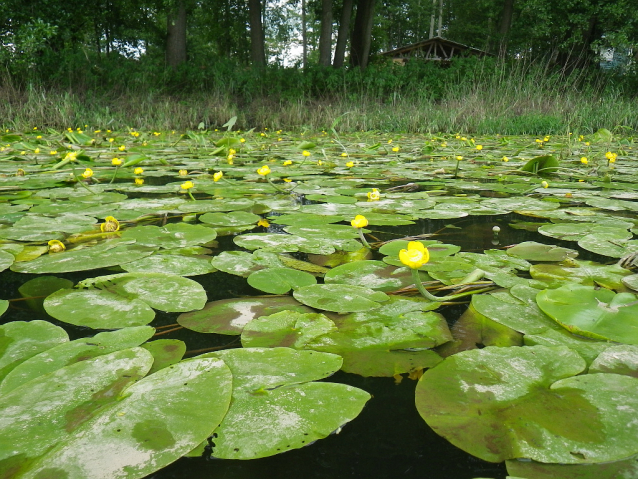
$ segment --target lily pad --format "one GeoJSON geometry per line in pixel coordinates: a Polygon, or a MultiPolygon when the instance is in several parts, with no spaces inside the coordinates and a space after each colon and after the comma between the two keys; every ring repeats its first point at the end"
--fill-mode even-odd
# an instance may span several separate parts
{"type": "Polygon", "coordinates": [[[96,246],[70,250],[59,253],[44,255],[30,261],[14,263],[11,267],[12,271],[27,273],[60,273],[104,268],[114,266],[133,261],[148,256],[153,253],[155,249],[116,239],[107,241],[96,246]]]}
{"type": "Polygon", "coordinates": [[[191,450],[214,431],[226,413],[230,403],[232,379],[229,370],[223,362],[212,358],[205,358],[179,363],[154,373],[126,389],[119,401],[90,421],[81,426],[75,435],[57,445],[30,467],[28,477],[34,478],[54,474],[69,477],[91,477],[97,469],[106,477],[117,479],[141,478],[171,463],[191,450]]]}
{"type": "Polygon", "coordinates": [[[151,307],[141,300],[125,298],[115,293],[104,290],[82,290],[62,289],[48,296],[45,300],[43,305],[47,313],[53,317],[65,323],[97,329],[115,329],[146,325],[154,319],[155,313],[151,307]]]}
{"type": "Polygon", "coordinates": [[[568,258],[574,258],[578,256],[578,252],[574,250],[566,248],[551,245],[547,245],[531,241],[527,241],[507,249],[507,254],[521,258],[530,261],[545,261],[549,262],[554,261],[563,261],[568,258]]]}
{"type": "Polygon", "coordinates": [[[389,299],[385,293],[360,286],[336,284],[317,284],[300,288],[293,292],[293,296],[300,302],[308,306],[321,310],[339,312],[347,312],[364,311],[378,307],[383,302],[389,299]]]}
{"type": "Polygon", "coordinates": [[[241,335],[242,345],[246,347],[288,347],[301,350],[316,338],[323,335],[337,330],[334,322],[322,314],[316,313],[303,313],[286,310],[268,316],[264,316],[251,320],[244,328],[241,335]]]}
{"type": "Polygon", "coordinates": [[[123,328],[119,331],[99,333],[91,338],[83,338],[63,343],[46,350],[28,359],[12,370],[0,385],[0,394],[5,394],[27,382],[59,369],[77,362],[84,361],[113,352],[138,346],[148,340],[154,334],[155,329],[148,326],[123,328]]]}
{"type": "Polygon", "coordinates": [[[589,373],[610,373],[627,375],[638,378],[638,347],[634,345],[614,345],[607,348],[599,354],[589,367],[589,373]]]}
{"type": "Polygon", "coordinates": [[[163,227],[151,226],[137,226],[133,228],[126,229],[122,234],[123,239],[134,239],[138,244],[153,247],[160,247],[165,249],[207,244],[218,236],[214,229],[200,225],[192,225],[185,223],[172,223],[163,227]]]}
{"type": "Polygon", "coordinates": [[[233,373],[233,389],[232,404],[221,425],[216,431],[217,435],[212,453],[214,457],[230,459],[251,459],[270,456],[289,450],[302,447],[327,436],[357,416],[371,395],[348,385],[323,382],[308,382],[328,376],[340,368],[342,359],[335,355],[310,351],[298,351],[287,348],[275,348],[271,349],[249,348],[222,351],[213,355],[224,360],[233,373]]]}
{"type": "Polygon", "coordinates": [[[609,289],[623,289],[623,278],[630,274],[629,271],[617,265],[604,265],[590,261],[585,261],[571,260],[569,264],[564,266],[555,264],[541,264],[533,265],[530,269],[530,275],[535,279],[545,281],[550,288],[558,287],[567,282],[578,283],[591,286],[594,285],[599,285],[609,289]]]}
{"type": "Polygon", "coordinates": [[[271,297],[265,297],[230,299],[208,302],[202,310],[180,315],[177,320],[179,324],[191,330],[203,333],[212,333],[232,335],[240,335],[246,324],[256,318],[273,314],[280,311],[295,311],[303,313],[315,312],[289,296],[280,297],[275,296],[271,297]]]}
{"type": "Polygon", "coordinates": [[[612,461],[625,458],[636,453],[633,429],[638,429],[638,424],[631,424],[637,405],[638,379],[614,374],[598,374],[575,376],[585,368],[585,361],[569,348],[535,346],[520,348],[504,348],[490,347],[479,350],[466,351],[450,357],[436,367],[425,372],[417,386],[416,403],[420,414],[433,429],[458,447],[484,460],[498,462],[506,459],[527,458],[543,462],[573,464],[612,461]]]}
{"type": "Polygon", "coordinates": [[[594,287],[576,284],[569,284],[553,290],[545,290],[538,293],[537,298],[538,305],[542,310],[559,324],[571,332],[596,339],[609,340],[629,344],[638,344],[638,302],[635,295],[628,293],[621,293],[617,294],[607,289],[595,289],[594,287]]]}
{"type": "Polygon", "coordinates": [[[41,352],[69,341],[68,334],[61,328],[46,321],[35,320],[30,322],[20,321],[10,322],[0,326],[0,380],[4,379],[7,374],[20,364],[41,352]]]}
{"type": "Polygon", "coordinates": [[[142,259],[121,265],[124,270],[128,272],[152,272],[170,274],[180,276],[193,276],[205,274],[216,271],[210,261],[210,257],[206,257],[190,256],[174,254],[153,254],[142,259]]]}
{"type": "Polygon", "coordinates": [[[266,268],[252,273],[248,276],[247,281],[249,285],[258,290],[273,294],[284,294],[288,292],[292,289],[297,289],[301,287],[316,284],[316,278],[309,273],[288,268],[266,268]]]}
{"type": "MultiPolygon", "coordinates": [[[[414,284],[414,280],[411,272],[407,267],[399,268],[388,265],[381,261],[370,260],[366,261],[358,261],[338,266],[327,272],[324,279],[327,284],[337,283],[357,285],[380,291],[393,291],[414,284]]],[[[423,274],[422,281],[427,281],[427,277],[423,274]]]]}
{"type": "Polygon", "coordinates": [[[153,355],[154,359],[153,366],[149,371],[149,375],[155,372],[177,363],[182,359],[186,351],[186,344],[182,341],[175,339],[162,339],[148,342],[141,346],[146,349],[153,355]]]}

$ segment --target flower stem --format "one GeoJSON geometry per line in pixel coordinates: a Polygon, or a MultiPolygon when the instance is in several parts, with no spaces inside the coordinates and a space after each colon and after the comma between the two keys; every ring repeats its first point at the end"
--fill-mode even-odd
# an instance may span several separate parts
{"type": "Polygon", "coordinates": [[[287,193],[286,191],[280,188],[272,182],[272,181],[267,175],[266,178],[268,182],[269,182],[271,186],[272,186],[278,191],[282,193],[287,193]]]}
{"type": "Polygon", "coordinates": [[[363,233],[362,228],[357,228],[359,235],[360,238],[365,247],[369,249],[372,249],[370,245],[365,238],[364,234],[363,233]]]}
{"type": "Polygon", "coordinates": [[[112,184],[116,178],[118,172],[118,168],[120,167],[116,166],[115,169],[114,174],[112,178],[109,183],[110,184],[112,184]]]}
{"type": "MultiPolygon", "coordinates": [[[[412,269],[412,275],[415,285],[421,294],[428,300],[436,302],[441,302],[453,300],[462,297],[486,291],[490,288],[473,291],[468,291],[461,293],[440,297],[432,295],[423,285],[419,276],[418,269],[412,269]]],[[[481,269],[476,269],[465,278],[460,284],[464,284],[467,282],[473,282],[480,278],[484,273],[481,269]]]]}
{"type": "Polygon", "coordinates": [[[190,190],[191,189],[187,190],[187,192],[190,197],[192,201],[196,201],[196,200],[193,196],[190,190]]]}

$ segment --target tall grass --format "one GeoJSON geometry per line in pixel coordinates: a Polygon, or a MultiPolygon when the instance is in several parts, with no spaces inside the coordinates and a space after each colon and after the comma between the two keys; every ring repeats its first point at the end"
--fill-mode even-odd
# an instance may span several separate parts
{"type": "Polygon", "coordinates": [[[317,68],[299,70],[276,67],[254,70],[221,63],[206,70],[185,68],[176,72],[148,72],[128,70],[125,66],[115,70],[121,81],[110,77],[86,75],[72,84],[46,84],[42,81],[34,81],[18,86],[15,79],[5,74],[0,85],[0,116],[3,128],[18,130],[39,126],[58,129],[81,126],[117,129],[132,127],[143,129],[183,130],[195,128],[202,122],[213,129],[236,115],[238,128],[304,129],[317,130],[329,128],[338,117],[336,128],[342,132],[369,130],[422,133],[429,132],[463,132],[471,134],[554,134],[574,130],[586,133],[602,128],[638,131],[638,104],[635,93],[627,86],[629,77],[620,78],[625,84],[600,73],[577,71],[567,75],[542,63],[500,62],[493,60],[464,59],[456,61],[448,69],[425,63],[413,62],[403,67],[390,64],[372,64],[366,71],[317,68]]]}

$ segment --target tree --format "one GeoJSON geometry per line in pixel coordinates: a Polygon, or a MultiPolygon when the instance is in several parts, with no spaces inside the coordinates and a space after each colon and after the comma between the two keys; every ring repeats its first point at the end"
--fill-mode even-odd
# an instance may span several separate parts
{"type": "Polygon", "coordinates": [[[332,8],[332,0],[322,0],[321,5],[321,27],[319,45],[319,65],[328,66],[331,64],[332,47],[332,23],[333,19],[332,8]]]}
{"type": "Polygon", "coordinates": [[[186,61],[186,8],[183,0],[179,0],[176,8],[167,15],[167,28],[166,51],[166,65],[172,68],[175,68],[186,61]]]}
{"type": "Polygon", "coordinates": [[[254,66],[262,66],[266,64],[265,45],[265,41],[262,20],[261,0],[248,0],[249,12],[250,33],[251,45],[251,59],[254,66]]]}
{"type": "Polygon", "coordinates": [[[364,70],[368,63],[370,52],[372,27],[373,25],[375,0],[359,0],[356,13],[355,22],[351,38],[351,48],[350,61],[352,66],[357,66],[364,70]]]}
{"type": "Polygon", "coordinates": [[[353,8],[353,0],[343,0],[341,15],[338,32],[333,63],[334,67],[339,68],[343,66],[348,37],[349,37],[349,32],[350,24],[353,8]]]}

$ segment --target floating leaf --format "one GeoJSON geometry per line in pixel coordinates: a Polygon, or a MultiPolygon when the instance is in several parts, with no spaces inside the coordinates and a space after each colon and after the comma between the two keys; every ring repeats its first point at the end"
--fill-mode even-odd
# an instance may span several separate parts
{"type": "Polygon", "coordinates": [[[624,277],[631,273],[627,270],[617,265],[603,265],[589,261],[585,261],[571,260],[569,264],[564,266],[553,264],[541,264],[535,265],[530,268],[530,274],[535,279],[545,281],[551,289],[557,287],[567,282],[578,283],[588,285],[599,285],[609,289],[623,289],[622,283],[624,277]]]}
{"type": "Polygon", "coordinates": [[[246,324],[256,318],[273,314],[277,312],[286,310],[304,313],[309,313],[314,311],[288,296],[280,297],[267,297],[228,299],[210,302],[201,310],[180,315],[177,320],[179,324],[188,329],[203,333],[212,333],[232,335],[240,335],[246,324]]]}
{"type": "Polygon", "coordinates": [[[49,474],[62,474],[66,477],[91,477],[97,469],[106,477],[117,479],[141,478],[171,463],[191,450],[212,433],[227,412],[230,400],[232,379],[229,370],[223,362],[212,358],[202,358],[179,363],[161,370],[130,386],[113,406],[80,427],[75,435],[56,446],[29,468],[29,477],[42,477],[49,474]]]}
{"type": "Polygon", "coordinates": [[[638,302],[635,295],[628,293],[621,293],[617,294],[607,289],[595,289],[594,287],[576,284],[569,284],[553,290],[544,290],[538,293],[537,298],[538,306],[553,319],[571,332],[596,339],[610,340],[630,344],[638,344],[638,302]]]}
{"type": "Polygon", "coordinates": [[[145,325],[151,322],[155,316],[153,309],[146,303],[138,299],[130,299],[105,290],[82,290],[62,289],[48,296],[45,300],[43,305],[47,313],[53,317],[66,323],[97,329],[115,329],[145,325]]]}
{"type": "Polygon", "coordinates": [[[523,242],[511,248],[507,249],[507,254],[521,258],[530,261],[563,261],[568,258],[575,258],[578,254],[578,252],[574,250],[556,246],[543,244],[531,241],[523,242]]]}
{"type": "Polygon", "coordinates": [[[246,347],[288,347],[296,349],[302,349],[316,338],[337,329],[333,321],[322,314],[314,313],[303,313],[287,310],[267,316],[262,316],[252,320],[244,327],[241,335],[242,345],[246,347]]]}
{"type": "Polygon", "coordinates": [[[0,397],[0,426],[3,432],[0,442],[0,461],[3,465],[3,470],[28,470],[35,458],[44,455],[61,442],[65,443],[74,437],[71,433],[114,401],[122,389],[144,376],[153,362],[152,355],[140,347],[120,351],[72,364],[42,376],[38,380],[25,383],[0,397]]]}
{"type": "Polygon", "coordinates": [[[607,348],[599,354],[589,367],[589,373],[610,373],[627,375],[638,378],[638,347],[633,345],[614,345],[607,348]]]}
{"type": "Polygon", "coordinates": [[[13,271],[25,273],[60,273],[104,268],[114,266],[133,261],[152,254],[154,249],[119,240],[111,240],[95,246],[70,250],[60,253],[44,255],[30,261],[14,263],[11,267],[13,271]]]}
{"type": "Polygon", "coordinates": [[[269,456],[307,445],[330,434],[358,415],[371,395],[348,385],[323,382],[306,382],[326,377],[340,368],[342,359],[335,355],[310,351],[298,351],[287,348],[276,348],[270,349],[250,348],[228,350],[211,354],[224,360],[233,373],[233,393],[231,406],[222,423],[216,431],[217,435],[212,453],[214,457],[230,459],[251,459],[269,456]]]}
{"type": "Polygon", "coordinates": [[[217,271],[211,264],[209,257],[202,257],[173,254],[154,254],[144,258],[121,265],[124,270],[130,272],[152,272],[163,273],[181,276],[193,276],[205,274],[217,271]]]}
{"type": "Polygon", "coordinates": [[[385,293],[360,286],[336,284],[319,284],[302,287],[293,292],[293,296],[300,302],[314,308],[327,311],[342,312],[346,312],[365,311],[379,306],[381,302],[387,301],[388,297],[385,293]]]}
{"type": "Polygon", "coordinates": [[[214,229],[200,225],[192,225],[185,223],[172,223],[163,227],[151,226],[137,226],[133,228],[126,229],[122,234],[123,239],[134,239],[138,244],[153,247],[160,247],[165,249],[199,245],[203,245],[213,240],[218,236],[214,229]]]}
{"type": "Polygon", "coordinates": [[[635,435],[638,425],[632,421],[638,402],[638,379],[614,374],[596,374],[576,376],[585,368],[585,361],[569,348],[535,346],[520,348],[500,348],[494,347],[462,352],[448,358],[436,367],[425,372],[417,386],[416,403],[420,414],[433,429],[458,447],[484,460],[498,462],[506,459],[527,458],[543,462],[573,464],[612,461],[625,458],[636,453],[635,435]]]}
{"type": "Polygon", "coordinates": [[[7,374],[21,363],[43,351],[68,341],[68,335],[63,329],[48,322],[39,320],[26,322],[22,321],[10,322],[0,326],[0,380],[4,379],[7,374]]]}
{"type": "Polygon", "coordinates": [[[308,273],[288,268],[269,268],[257,271],[250,274],[247,279],[248,284],[254,288],[267,293],[276,294],[284,294],[288,292],[292,289],[297,289],[301,287],[316,284],[316,280],[314,276],[308,273]]]}
{"type": "Polygon", "coordinates": [[[12,370],[0,385],[0,394],[5,394],[23,384],[64,367],[75,363],[118,351],[138,346],[147,340],[155,333],[155,329],[148,326],[123,328],[119,331],[98,333],[93,338],[83,338],[63,343],[46,350],[28,359],[12,370]]]}

